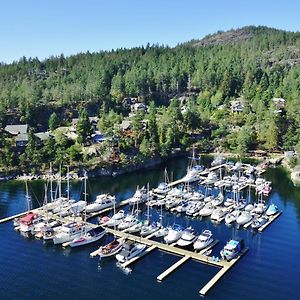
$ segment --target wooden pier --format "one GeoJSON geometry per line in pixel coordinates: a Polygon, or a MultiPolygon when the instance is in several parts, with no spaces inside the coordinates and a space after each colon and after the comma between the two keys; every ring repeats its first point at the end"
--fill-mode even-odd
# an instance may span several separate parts
{"type": "Polygon", "coordinates": [[[174,271],[180,266],[184,263],[189,259],[190,259],[190,256],[187,255],[181,258],[181,259],[171,266],[166,270],[158,276],[157,275],[157,280],[160,281],[161,281],[170,274],[174,271]]]}
{"type": "Polygon", "coordinates": [[[282,214],[282,211],[279,211],[278,213],[273,216],[271,216],[269,217],[269,221],[259,228],[258,231],[261,232],[266,228],[274,221],[282,214]]]}
{"type": "Polygon", "coordinates": [[[237,257],[233,259],[225,266],[209,281],[199,292],[203,296],[207,294],[210,289],[221,279],[232,266],[236,264],[239,259],[248,251],[248,248],[246,248],[242,250],[242,252],[237,257]]]}

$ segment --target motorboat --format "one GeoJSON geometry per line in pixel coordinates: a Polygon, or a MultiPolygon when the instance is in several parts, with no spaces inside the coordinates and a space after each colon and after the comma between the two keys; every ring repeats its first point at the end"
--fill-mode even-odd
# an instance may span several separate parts
{"type": "Polygon", "coordinates": [[[216,156],[218,157],[215,157],[211,164],[212,167],[221,165],[225,162],[225,158],[221,156],[216,156]]]}
{"type": "Polygon", "coordinates": [[[233,206],[235,202],[236,201],[232,198],[227,198],[224,202],[224,206],[226,207],[233,206]]]}
{"type": "Polygon", "coordinates": [[[212,195],[208,195],[210,196],[206,196],[204,199],[205,204],[206,203],[210,202],[214,200],[214,196],[212,195]]]}
{"type": "Polygon", "coordinates": [[[164,196],[170,191],[170,187],[169,186],[166,182],[161,182],[163,183],[159,183],[159,185],[152,191],[156,194],[160,196],[164,196]]]}
{"type": "Polygon", "coordinates": [[[182,235],[183,231],[181,226],[177,224],[174,224],[169,230],[167,235],[164,238],[165,243],[169,244],[172,243],[173,243],[180,239],[181,235],[182,235]]]}
{"type": "Polygon", "coordinates": [[[181,247],[186,247],[192,244],[197,238],[196,234],[193,228],[192,227],[188,227],[188,228],[184,230],[180,238],[177,242],[176,244],[181,247]]]}
{"type": "Polygon", "coordinates": [[[84,232],[89,232],[92,228],[90,225],[81,223],[73,222],[72,222],[62,226],[60,230],[53,238],[53,243],[56,244],[60,244],[71,241],[75,239],[80,237],[83,233],[84,232]]]}
{"type": "Polygon", "coordinates": [[[70,209],[70,211],[73,215],[77,215],[85,209],[86,205],[86,201],[80,200],[76,202],[71,205],[69,211],[70,209]]]}
{"type": "Polygon", "coordinates": [[[119,211],[115,214],[105,223],[103,225],[110,227],[117,226],[120,224],[125,217],[125,215],[124,210],[121,210],[119,211]]]}
{"type": "Polygon", "coordinates": [[[178,213],[183,213],[187,210],[188,204],[188,202],[184,201],[185,202],[180,202],[182,203],[173,210],[176,211],[178,213]]]}
{"type": "Polygon", "coordinates": [[[236,221],[238,225],[243,225],[251,221],[253,217],[252,216],[250,212],[244,211],[236,218],[236,221]]]}
{"type": "Polygon", "coordinates": [[[220,222],[224,219],[227,212],[224,209],[220,208],[216,208],[216,210],[215,208],[211,214],[211,220],[218,222],[220,222]]]}
{"type": "Polygon", "coordinates": [[[147,200],[148,192],[144,187],[140,189],[137,186],[137,189],[135,193],[129,200],[129,204],[132,205],[133,205],[145,202],[147,200]]]}
{"type": "Polygon", "coordinates": [[[147,225],[143,225],[140,231],[140,235],[143,237],[147,236],[157,231],[162,227],[160,223],[158,222],[154,222],[152,223],[147,225]]]}
{"type": "Polygon", "coordinates": [[[260,215],[264,213],[266,209],[266,205],[262,202],[256,204],[253,206],[255,206],[253,210],[252,209],[251,214],[255,214],[260,215]]]}
{"type": "Polygon", "coordinates": [[[190,201],[200,201],[204,199],[204,195],[200,192],[194,191],[189,198],[190,201]]]}
{"type": "Polygon", "coordinates": [[[131,233],[136,233],[140,232],[143,226],[143,222],[141,221],[139,221],[137,222],[126,230],[128,231],[126,232],[131,233]]]}
{"type": "Polygon", "coordinates": [[[239,216],[242,213],[238,210],[235,210],[230,213],[228,213],[225,217],[225,223],[227,224],[231,224],[236,221],[236,220],[239,216]]]}
{"type": "Polygon", "coordinates": [[[68,246],[73,247],[84,246],[82,245],[90,244],[97,241],[103,237],[105,235],[106,231],[101,227],[97,227],[97,228],[92,229],[89,231],[84,233],[80,236],[72,241],[68,243],[67,242],[68,246]]]}
{"type": "Polygon", "coordinates": [[[269,218],[268,220],[268,217],[265,217],[264,216],[254,219],[252,223],[251,222],[251,226],[253,229],[257,229],[259,228],[268,222],[269,218]]]}
{"type": "Polygon", "coordinates": [[[220,252],[222,258],[227,260],[228,261],[234,258],[241,252],[244,247],[244,245],[243,240],[230,240],[220,252]]]}
{"type": "Polygon", "coordinates": [[[243,199],[238,200],[233,206],[235,210],[242,210],[244,209],[246,205],[246,201],[243,199]]]}
{"type": "Polygon", "coordinates": [[[103,246],[99,247],[99,249],[91,253],[90,255],[93,256],[99,255],[100,259],[113,256],[117,254],[120,250],[121,251],[123,245],[125,241],[124,237],[119,239],[115,239],[111,242],[103,246]]]}
{"type": "Polygon", "coordinates": [[[209,202],[207,203],[206,203],[204,207],[199,211],[199,215],[203,217],[211,215],[214,209],[214,206],[209,202]]]}
{"type": "Polygon", "coordinates": [[[130,214],[131,215],[128,215],[120,222],[118,226],[118,230],[124,230],[129,228],[138,223],[138,221],[136,217],[135,216],[130,214]]]}
{"type": "Polygon", "coordinates": [[[135,243],[132,241],[128,241],[124,243],[122,249],[120,253],[116,254],[116,258],[120,263],[124,263],[124,262],[129,260],[141,253],[146,247],[146,245],[137,243],[135,243]]]}
{"type": "Polygon", "coordinates": [[[246,205],[244,209],[246,211],[250,212],[256,207],[251,203],[250,203],[246,205]]]}
{"type": "Polygon", "coordinates": [[[160,237],[164,237],[168,235],[170,228],[171,227],[163,227],[161,228],[157,231],[156,231],[154,235],[156,238],[160,237]]]}
{"type": "Polygon", "coordinates": [[[182,197],[183,191],[180,189],[176,187],[174,188],[173,188],[168,192],[168,196],[174,198],[178,198],[182,197]]]}
{"type": "Polygon", "coordinates": [[[170,209],[180,204],[181,200],[179,200],[172,198],[167,197],[165,201],[165,207],[166,209],[170,209]]]}
{"type": "Polygon", "coordinates": [[[196,250],[200,250],[205,248],[210,245],[213,241],[212,234],[210,230],[204,230],[199,236],[194,243],[193,248],[196,250]]]}
{"type": "Polygon", "coordinates": [[[187,173],[182,179],[182,182],[187,183],[189,183],[197,181],[200,179],[200,174],[204,169],[205,168],[201,165],[195,165],[194,167],[188,168],[187,173]]]}
{"type": "Polygon", "coordinates": [[[220,192],[217,197],[212,200],[212,205],[214,206],[218,206],[222,204],[224,200],[224,195],[220,192]]]}
{"type": "Polygon", "coordinates": [[[278,208],[275,204],[271,204],[268,208],[266,212],[266,215],[269,216],[276,215],[274,214],[278,213],[279,209],[278,208]]]}
{"type": "Polygon", "coordinates": [[[113,196],[106,194],[102,194],[97,196],[95,202],[90,204],[86,206],[86,212],[88,213],[100,211],[107,208],[112,207],[114,206],[115,200],[115,196],[113,196]]]}
{"type": "Polygon", "coordinates": [[[215,172],[211,172],[207,175],[207,179],[205,181],[206,184],[209,185],[214,185],[215,182],[217,182],[218,178],[216,173],[215,172]]]}
{"type": "Polygon", "coordinates": [[[195,203],[190,204],[186,211],[186,215],[191,216],[192,216],[199,211],[204,207],[204,203],[202,202],[195,202],[197,203],[193,202],[195,203]]]}

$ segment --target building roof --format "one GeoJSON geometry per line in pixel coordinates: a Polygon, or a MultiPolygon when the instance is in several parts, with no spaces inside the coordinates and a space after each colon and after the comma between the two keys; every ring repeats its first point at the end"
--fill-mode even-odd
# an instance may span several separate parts
{"type": "Polygon", "coordinates": [[[28,125],[26,124],[20,124],[16,125],[8,125],[3,129],[7,132],[13,135],[23,134],[27,133],[28,127],[28,125]]]}
{"type": "Polygon", "coordinates": [[[120,125],[122,130],[126,130],[130,129],[132,121],[128,120],[123,120],[121,124],[120,125]]]}
{"type": "Polygon", "coordinates": [[[22,134],[18,134],[16,138],[16,142],[27,141],[28,141],[28,134],[26,133],[22,134]]]}
{"type": "Polygon", "coordinates": [[[37,132],[39,133],[34,133],[35,136],[42,141],[48,140],[51,136],[52,138],[52,135],[48,132],[37,132]]]}

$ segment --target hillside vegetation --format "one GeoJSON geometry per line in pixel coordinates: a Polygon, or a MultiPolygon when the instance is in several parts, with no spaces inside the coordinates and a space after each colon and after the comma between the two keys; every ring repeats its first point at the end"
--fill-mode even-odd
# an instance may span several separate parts
{"type": "MultiPolygon", "coordinates": [[[[55,111],[58,116],[60,125],[68,125],[72,117],[77,117],[80,110],[84,108],[88,115],[97,115],[100,119],[99,124],[101,131],[110,131],[115,123],[119,123],[128,115],[129,109],[121,103],[124,97],[138,97],[140,101],[148,105],[152,101],[152,118],[157,122],[151,132],[147,129],[140,134],[131,136],[132,142],[126,140],[124,148],[139,151],[141,146],[153,141],[151,151],[165,155],[174,147],[186,147],[193,142],[199,142],[199,148],[218,148],[232,151],[245,152],[249,149],[264,149],[272,151],[278,149],[293,149],[298,145],[300,130],[300,34],[264,27],[249,26],[236,30],[221,32],[171,48],[155,45],[130,49],[120,49],[108,52],[82,53],[68,57],[51,57],[43,61],[33,58],[22,58],[17,62],[7,65],[3,63],[0,67],[0,119],[3,128],[6,124],[19,122],[28,123],[33,130],[47,129],[49,115],[55,111]],[[238,97],[242,97],[243,111],[239,113],[231,112],[231,101],[238,97]],[[285,98],[285,104],[279,111],[272,98],[285,98]],[[169,123],[177,125],[170,129],[169,123]],[[194,137],[201,136],[201,140],[194,137]]],[[[144,113],[140,118],[149,119],[149,113],[144,113]]],[[[136,131],[141,131],[136,124],[136,131]]]]}

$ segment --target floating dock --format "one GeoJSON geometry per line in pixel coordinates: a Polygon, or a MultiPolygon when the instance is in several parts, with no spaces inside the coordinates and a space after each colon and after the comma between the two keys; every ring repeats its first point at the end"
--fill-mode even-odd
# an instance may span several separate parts
{"type": "Polygon", "coordinates": [[[203,296],[207,294],[210,289],[221,279],[232,266],[236,264],[239,259],[248,251],[248,248],[246,248],[242,250],[242,252],[237,257],[233,259],[226,265],[208,282],[199,292],[203,296]]]}
{"type": "Polygon", "coordinates": [[[261,232],[266,228],[274,221],[282,214],[282,211],[279,211],[278,213],[273,216],[271,216],[269,217],[269,221],[259,228],[258,231],[261,232]]]}
{"type": "Polygon", "coordinates": [[[187,255],[183,257],[178,261],[166,270],[161,274],[158,277],[157,275],[157,280],[160,281],[161,281],[170,274],[174,271],[189,259],[190,259],[190,256],[187,255]]]}

